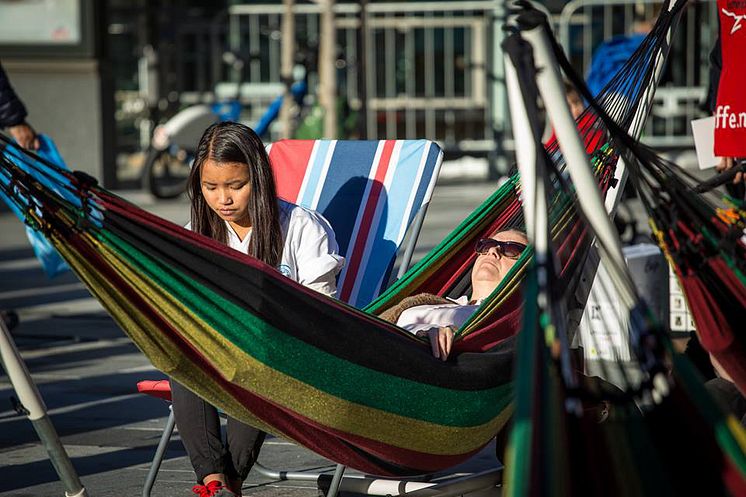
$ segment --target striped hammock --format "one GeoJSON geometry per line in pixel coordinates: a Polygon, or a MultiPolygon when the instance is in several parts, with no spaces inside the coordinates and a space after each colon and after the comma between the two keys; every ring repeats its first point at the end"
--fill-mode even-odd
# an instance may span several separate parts
{"type": "MultiPolygon", "coordinates": [[[[519,329],[521,298],[517,284],[531,255],[526,252],[476,316],[461,330],[450,362],[434,361],[427,345],[410,334],[373,316],[408,295],[425,291],[448,295],[468,277],[475,239],[501,228],[521,224],[518,178],[514,176],[401,280],[396,286],[363,311],[318,294],[292,282],[259,261],[138,209],[97,185],[85,174],[57,170],[8,144],[0,170],[0,185],[33,227],[43,232],[80,278],[154,365],[233,417],[311,448],[321,455],[372,474],[389,475],[419,474],[450,467],[476,453],[502,428],[510,414],[512,355],[502,344],[519,329]],[[38,180],[55,182],[54,190],[38,180]]],[[[558,192],[553,207],[556,235],[565,248],[563,262],[568,275],[576,270],[588,245],[588,236],[568,206],[571,200],[558,192]]],[[[614,156],[602,150],[597,161],[601,184],[608,184],[614,156]]]]}

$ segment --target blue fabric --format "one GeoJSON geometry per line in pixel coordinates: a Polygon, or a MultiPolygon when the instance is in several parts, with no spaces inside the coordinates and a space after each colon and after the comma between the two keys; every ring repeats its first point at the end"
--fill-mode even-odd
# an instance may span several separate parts
{"type": "Polygon", "coordinates": [[[369,177],[371,166],[375,158],[378,145],[378,141],[340,141],[336,144],[324,183],[324,187],[316,207],[333,227],[339,244],[340,254],[347,257],[352,247],[347,246],[350,242],[357,219],[355,214],[351,212],[351,205],[356,211],[367,188],[372,181],[369,177]]]}
{"type": "MultiPolygon", "coordinates": [[[[42,233],[27,226],[26,230],[29,241],[36,256],[40,261],[47,276],[51,278],[70,269],[64,260],[42,233]]],[[[36,152],[40,157],[62,168],[66,168],[65,164],[52,140],[44,135],[39,135],[40,148],[36,152]]],[[[36,174],[27,167],[20,166],[36,177],[48,187],[52,187],[56,191],[63,193],[65,198],[75,198],[71,192],[62,191],[51,182],[49,178],[36,174]]],[[[4,193],[0,190],[0,199],[5,202],[19,219],[25,220],[24,211],[14,202],[10,201],[4,193]]],[[[14,162],[20,165],[16,154],[20,154],[9,147],[3,153],[14,162]]],[[[10,185],[9,179],[5,177],[0,177],[0,181],[5,185],[10,185]]],[[[35,207],[28,203],[25,208],[35,209],[35,207]]],[[[69,184],[66,178],[61,184],[69,184]]],[[[58,173],[54,176],[62,178],[58,173]]]]}
{"type": "Polygon", "coordinates": [[[216,115],[221,122],[230,121],[239,121],[242,107],[240,102],[236,100],[216,103],[211,107],[212,112],[216,115]]]}
{"type": "Polygon", "coordinates": [[[593,56],[586,80],[589,89],[593,96],[597,96],[600,92],[619,71],[644,40],[646,35],[642,34],[634,34],[630,35],[621,35],[604,42],[597,48],[593,56]]]}

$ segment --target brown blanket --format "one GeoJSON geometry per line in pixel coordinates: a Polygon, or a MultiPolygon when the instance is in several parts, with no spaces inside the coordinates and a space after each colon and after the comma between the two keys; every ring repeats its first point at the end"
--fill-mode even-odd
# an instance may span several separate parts
{"type": "Polygon", "coordinates": [[[423,293],[404,298],[399,304],[384,311],[378,316],[382,319],[395,324],[402,313],[409,308],[424,305],[432,305],[448,303],[453,303],[453,301],[447,299],[439,296],[427,293],[423,293]]]}

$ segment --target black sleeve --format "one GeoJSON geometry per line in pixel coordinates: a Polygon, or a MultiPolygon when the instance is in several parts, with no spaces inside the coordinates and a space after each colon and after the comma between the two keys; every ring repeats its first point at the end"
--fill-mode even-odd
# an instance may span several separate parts
{"type": "Polygon", "coordinates": [[[14,91],[5,72],[0,63],[0,128],[12,126],[22,123],[28,115],[25,107],[14,91]]]}
{"type": "Polygon", "coordinates": [[[722,56],[720,36],[720,29],[719,16],[718,19],[718,37],[709,56],[710,67],[709,74],[709,85],[706,105],[710,113],[714,114],[716,109],[717,97],[720,76],[722,69],[722,56]]]}

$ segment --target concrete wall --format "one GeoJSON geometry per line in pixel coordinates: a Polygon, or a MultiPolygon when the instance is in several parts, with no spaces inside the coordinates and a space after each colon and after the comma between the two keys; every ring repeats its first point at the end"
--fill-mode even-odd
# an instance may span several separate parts
{"type": "Polygon", "coordinates": [[[108,122],[114,117],[107,111],[106,98],[102,98],[104,87],[100,62],[94,59],[26,60],[4,58],[2,62],[14,88],[26,106],[29,113],[27,120],[39,132],[47,134],[55,141],[68,167],[86,172],[98,178],[100,183],[112,186],[112,172],[116,169],[112,159],[111,126],[108,122]]]}

